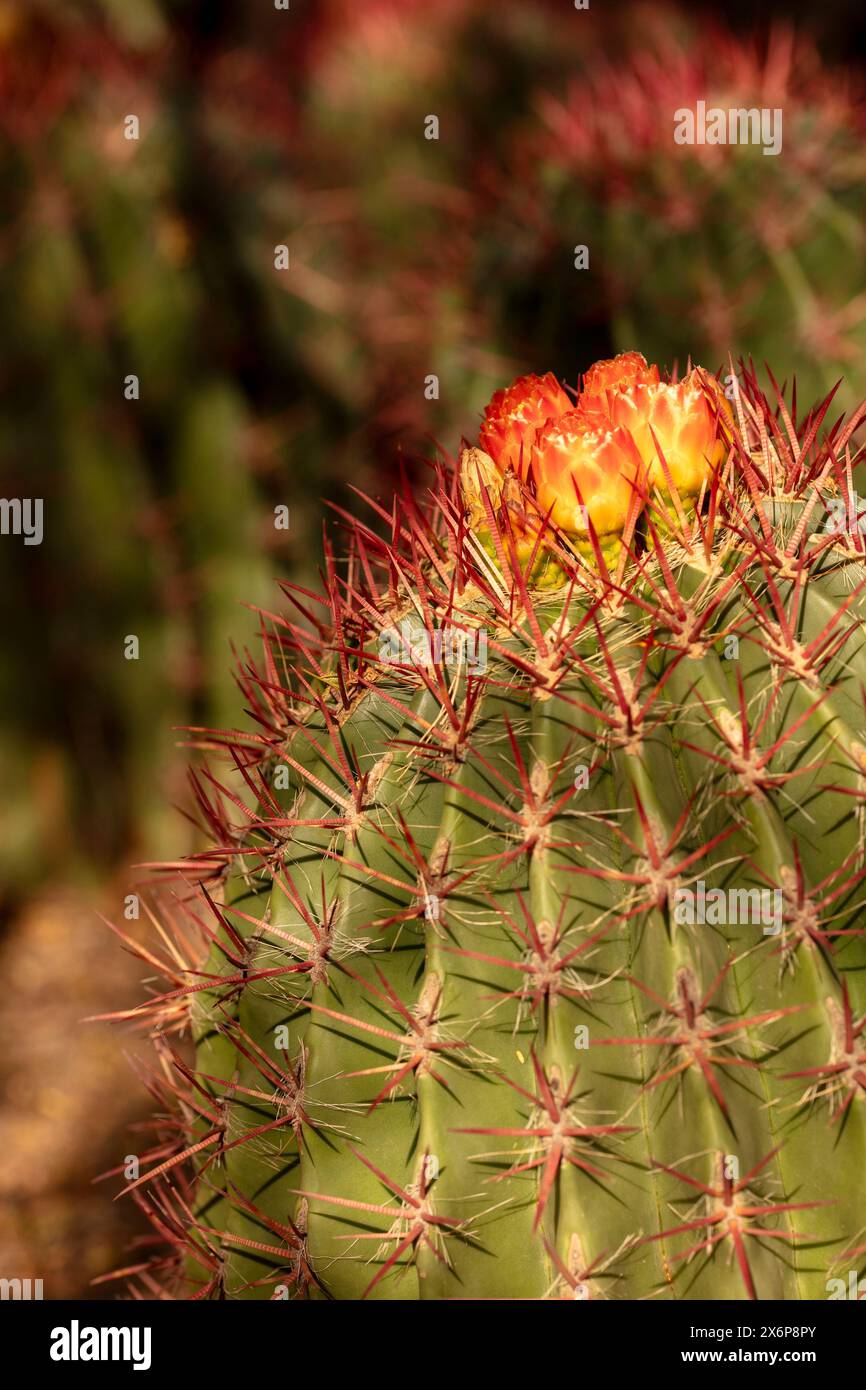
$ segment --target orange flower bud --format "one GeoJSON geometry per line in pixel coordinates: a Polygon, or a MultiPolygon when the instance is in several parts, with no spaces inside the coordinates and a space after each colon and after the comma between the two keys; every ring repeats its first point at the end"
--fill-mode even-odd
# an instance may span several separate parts
{"type": "Polygon", "coordinates": [[[648,364],[642,354],[635,351],[628,351],[610,359],[603,360],[594,364],[585,374],[583,382],[583,396],[588,397],[602,396],[607,392],[613,390],[628,390],[637,385],[657,385],[661,381],[657,366],[648,364]]]}
{"type": "Polygon", "coordinates": [[[530,451],[536,430],[544,426],[549,418],[557,417],[573,408],[573,403],[553,374],[548,372],[544,377],[529,375],[519,378],[508,387],[495,393],[486,409],[479,435],[479,445],[493,460],[503,474],[509,467],[524,480],[528,477],[530,451]]]}
{"type": "Polygon", "coordinates": [[[533,445],[531,463],[539,506],[566,533],[586,538],[589,533],[589,519],[599,538],[621,533],[636,496],[632,483],[640,467],[640,461],[627,430],[611,427],[609,422],[601,428],[595,428],[595,417],[578,409],[551,420],[537,434],[533,445]]]}
{"type": "Polygon", "coordinates": [[[670,492],[665,465],[671,481],[682,500],[695,497],[728,451],[719,424],[719,418],[731,418],[724,395],[705,374],[696,369],[676,384],[639,385],[627,392],[614,392],[610,398],[611,423],[629,431],[647,471],[648,484],[664,493],[670,492]]]}

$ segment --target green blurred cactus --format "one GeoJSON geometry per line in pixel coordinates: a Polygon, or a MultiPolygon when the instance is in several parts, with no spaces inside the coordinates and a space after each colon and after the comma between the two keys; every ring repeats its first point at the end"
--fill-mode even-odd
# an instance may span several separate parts
{"type": "Polygon", "coordinates": [[[801,415],[841,381],[837,406],[850,410],[856,402],[851,369],[866,352],[866,250],[862,230],[866,207],[866,150],[862,97],[851,73],[823,66],[813,44],[779,27],[765,45],[666,8],[636,11],[632,35],[576,77],[564,94],[555,88],[539,91],[535,118],[515,140],[503,182],[510,210],[503,219],[503,236],[518,261],[510,278],[543,272],[540,250],[560,266],[562,305],[556,323],[605,304],[615,349],[640,341],[653,359],[686,365],[688,354],[717,368],[740,356],[760,364],[784,360],[795,378],[801,415]],[[699,103],[708,116],[715,112],[736,112],[765,117],[761,136],[753,116],[732,128],[740,143],[705,143],[699,103]],[[574,243],[589,247],[590,273],[572,271],[574,243]],[[676,143],[675,128],[687,135],[685,112],[696,113],[696,143],[676,143]]]}

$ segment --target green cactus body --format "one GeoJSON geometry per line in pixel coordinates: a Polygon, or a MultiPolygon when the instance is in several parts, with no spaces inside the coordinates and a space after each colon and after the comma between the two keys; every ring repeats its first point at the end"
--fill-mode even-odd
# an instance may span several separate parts
{"type": "Polygon", "coordinates": [[[832,463],[845,449],[792,438],[752,384],[727,468],[683,527],[662,542],[644,518],[642,549],[601,575],[547,534],[564,579],[560,589],[531,590],[512,564],[505,510],[493,530],[499,565],[460,523],[460,496],[449,474],[427,512],[407,504],[393,545],[358,524],[347,568],[329,571],[328,622],[300,595],[301,616],[274,628],[257,681],[257,732],[227,738],[246,773],[248,796],[212,816],[216,844],[197,862],[208,900],[188,907],[211,944],[204,977],[173,974],[174,989],[146,1007],[160,1034],[185,1000],[197,1052],[193,1069],[162,1045],[169,1091],[182,1095],[186,1137],[133,1185],[158,1213],[174,1212],[174,1292],[227,1297],[819,1299],[836,1272],[862,1265],[866,1147],[866,916],[863,543],[859,535],[827,533],[819,493],[845,484],[832,463]],[[429,632],[460,629],[453,660],[380,646],[380,634],[410,615],[429,632]],[[182,1217],[175,1188],[188,1181],[194,1221],[182,1217]]]}

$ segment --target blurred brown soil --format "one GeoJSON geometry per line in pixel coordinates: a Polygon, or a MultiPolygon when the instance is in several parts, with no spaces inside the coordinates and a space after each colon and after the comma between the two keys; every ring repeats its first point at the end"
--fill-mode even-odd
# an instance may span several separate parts
{"type": "Polygon", "coordinates": [[[146,1224],[131,1200],[113,1201],[116,1179],[93,1185],[94,1176],[117,1165],[145,1141],[128,1132],[127,1125],[148,1115],[149,1101],[128,1060],[131,1055],[147,1056],[145,1040],[114,1025],[82,1023],[82,1018],[138,1003],[145,967],[128,954],[98,916],[98,911],[129,928],[121,918],[124,888],[89,898],[85,892],[65,887],[33,899],[8,926],[0,943],[0,975],[3,1003],[0,1012],[0,1277],[42,1278],[45,1298],[110,1298],[123,1295],[122,1283],[91,1287],[91,1279],[125,1263],[125,1246],[146,1224]]]}

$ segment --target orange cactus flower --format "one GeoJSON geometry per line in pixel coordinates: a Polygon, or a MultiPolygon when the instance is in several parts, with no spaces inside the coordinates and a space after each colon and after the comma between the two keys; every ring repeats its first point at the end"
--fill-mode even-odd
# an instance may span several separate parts
{"type": "Polygon", "coordinates": [[[638,385],[657,385],[660,381],[660,375],[657,366],[648,364],[642,354],[635,351],[628,351],[610,359],[605,359],[594,364],[585,374],[583,384],[583,395],[590,398],[600,396],[611,390],[628,390],[638,385]]]}
{"type": "MultiPolygon", "coordinates": [[[[488,488],[497,476],[509,474],[514,494],[508,505],[522,538],[526,516],[519,500],[529,476],[534,480],[537,506],[563,531],[585,547],[591,526],[604,548],[614,548],[627,523],[634,520],[649,491],[656,489],[666,496],[674,490],[685,505],[693,501],[727,452],[725,425],[731,421],[730,408],[715,380],[698,367],[677,383],[662,382],[658,368],[633,351],[596,364],[585,374],[582,392],[574,406],[554,375],[523,377],[491,398],[478,439],[482,450],[467,451],[467,455],[484,460],[488,488]]],[[[478,505],[472,505],[476,487],[474,477],[463,476],[464,495],[476,528],[485,521],[478,505]]],[[[490,497],[497,500],[500,492],[494,485],[490,497]]]]}
{"type": "Polygon", "coordinates": [[[669,480],[683,500],[696,496],[728,451],[720,423],[731,417],[728,404],[719,388],[700,369],[694,369],[682,381],[673,384],[639,385],[628,391],[615,391],[609,399],[611,420],[614,425],[628,430],[646,468],[648,484],[666,494],[670,492],[669,480]]]}
{"type": "Polygon", "coordinates": [[[622,532],[636,496],[634,482],[641,468],[641,462],[628,431],[610,426],[595,427],[594,418],[577,408],[549,422],[537,434],[532,448],[531,463],[539,507],[566,533],[585,538],[589,535],[589,520],[600,539],[622,532]]]}
{"type": "Polygon", "coordinates": [[[486,409],[479,435],[479,445],[494,461],[502,473],[511,468],[524,482],[528,476],[530,451],[536,431],[544,426],[549,419],[557,417],[573,409],[573,402],[553,374],[549,372],[544,376],[527,375],[517,379],[507,388],[495,393],[486,409]]]}
{"type": "Polygon", "coordinates": [[[658,367],[649,365],[643,355],[635,351],[628,351],[613,358],[600,361],[592,366],[584,375],[583,388],[578,401],[578,407],[584,414],[590,426],[600,431],[615,424],[628,428],[635,422],[636,412],[642,417],[645,412],[645,393],[637,389],[657,386],[661,383],[658,367]]]}

